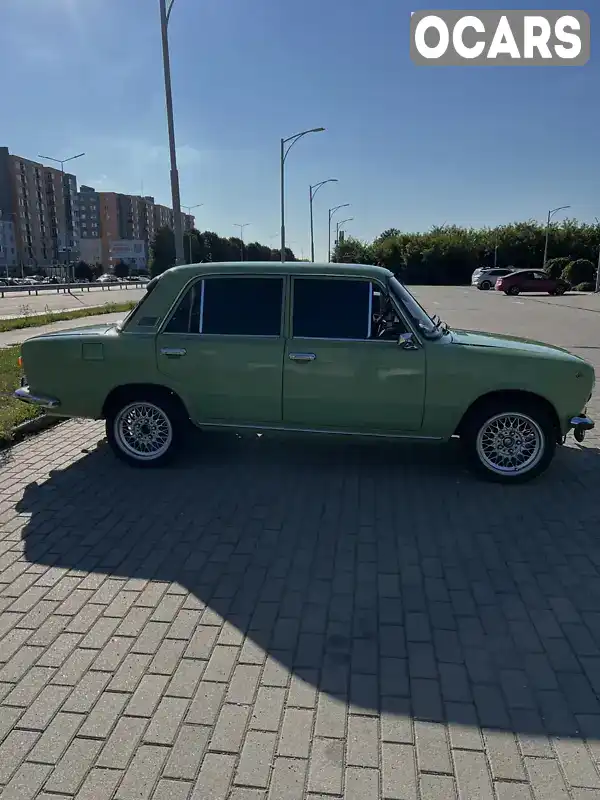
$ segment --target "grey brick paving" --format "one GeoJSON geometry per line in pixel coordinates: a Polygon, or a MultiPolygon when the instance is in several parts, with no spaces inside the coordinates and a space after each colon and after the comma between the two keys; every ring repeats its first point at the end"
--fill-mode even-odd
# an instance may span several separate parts
{"type": "MultiPolygon", "coordinates": [[[[166,471],[147,473],[125,469],[105,451],[100,423],[72,421],[0,453],[0,800],[299,800],[303,799],[426,800],[600,800],[600,511],[600,431],[588,437],[582,448],[569,441],[544,479],[521,489],[506,489],[477,482],[467,473],[453,448],[431,451],[397,446],[205,436],[202,448],[166,471]]],[[[464,289],[418,290],[450,324],[527,336],[566,346],[600,365],[597,341],[600,307],[577,308],[577,299],[522,298],[523,303],[464,289]]],[[[589,406],[600,423],[600,392],[589,406]]]]}

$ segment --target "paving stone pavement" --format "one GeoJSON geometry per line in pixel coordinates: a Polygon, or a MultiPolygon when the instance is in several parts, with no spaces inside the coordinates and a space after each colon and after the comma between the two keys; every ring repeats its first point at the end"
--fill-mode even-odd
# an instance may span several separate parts
{"type": "MultiPolygon", "coordinates": [[[[0,453],[0,800],[281,800],[339,798],[362,800],[594,800],[600,799],[600,504],[600,436],[562,448],[548,474],[531,485],[507,488],[478,482],[465,471],[455,448],[202,435],[171,469],[148,472],[127,469],[107,452],[101,423],[72,421],[0,453]]],[[[452,325],[465,318],[479,328],[469,304],[478,305],[488,327],[527,325],[532,335],[586,348],[585,327],[599,321],[580,322],[579,313],[528,300],[524,311],[497,298],[438,291],[452,325]]],[[[590,407],[600,420],[598,394],[590,407]]]]}

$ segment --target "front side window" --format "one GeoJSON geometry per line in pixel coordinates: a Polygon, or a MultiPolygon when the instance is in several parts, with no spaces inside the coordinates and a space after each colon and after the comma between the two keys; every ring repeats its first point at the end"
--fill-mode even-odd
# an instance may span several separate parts
{"type": "Polygon", "coordinates": [[[278,337],[281,333],[281,323],[283,292],[283,279],[258,277],[242,278],[228,278],[208,278],[197,282],[186,292],[169,321],[165,329],[166,333],[192,333],[224,335],[278,337]]]}
{"type": "Polygon", "coordinates": [[[369,339],[371,334],[373,297],[371,284],[367,281],[337,279],[295,278],[293,286],[293,338],[339,339],[369,339]]]}

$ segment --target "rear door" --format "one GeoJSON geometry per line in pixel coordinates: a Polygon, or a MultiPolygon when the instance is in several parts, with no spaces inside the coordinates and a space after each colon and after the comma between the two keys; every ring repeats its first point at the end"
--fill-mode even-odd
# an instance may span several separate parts
{"type": "Polygon", "coordinates": [[[280,423],[282,416],[282,366],[284,349],[283,320],[284,277],[275,275],[245,275],[211,276],[197,281],[186,292],[156,339],[156,358],[159,371],[166,376],[169,385],[181,395],[195,421],[219,424],[237,424],[280,423]]]}

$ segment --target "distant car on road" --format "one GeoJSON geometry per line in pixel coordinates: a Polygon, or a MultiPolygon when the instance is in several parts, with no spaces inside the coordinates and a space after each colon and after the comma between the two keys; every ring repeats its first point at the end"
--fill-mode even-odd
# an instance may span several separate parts
{"type": "Polygon", "coordinates": [[[99,277],[98,282],[101,283],[119,283],[119,279],[114,275],[110,274],[104,274],[99,277]]]}
{"type": "Polygon", "coordinates": [[[496,281],[495,288],[498,291],[502,291],[506,294],[515,296],[521,293],[547,293],[551,295],[562,295],[571,288],[569,283],[561,278],[553,278],[543,270],[520,270],[500,278],[496,281]]]}
{"type": "Polygon", "coordinates": [[[510,268],[479,268],[473,271],[471,285],[476,287],[481,290],[489,290],[494,286],[498,278],[512,273],[514,271],[510,268]]]}
{"type": "Polygon", "coordinates": [[[122,323],[55,331],[26,340],[22,346],[23,384],[13,396],[63,417],[105,419],[108,443],[119,458],[138,467],[161,466],[188,437],[189,428],[335,434],[435,441],[460,436],[471,464],[483,476],[508,483],[525,481],[543,472],[571,429],[579,442],[594,425],[584,410],[594,388],[594,366],[560,348],[509,336],[449,328],[437,315],[431,317],[392,273],[382,267],[347,264],[238,262],[206,263],[171,268],[147,284],[145,295],[122,323]]]}

